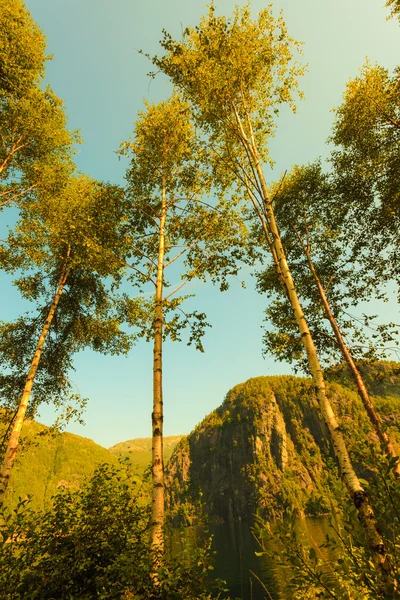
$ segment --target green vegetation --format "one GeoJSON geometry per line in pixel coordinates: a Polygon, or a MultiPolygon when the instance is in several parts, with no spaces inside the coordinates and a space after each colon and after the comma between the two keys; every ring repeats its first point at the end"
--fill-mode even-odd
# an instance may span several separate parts
{"type": "MultiPolygon", "coordinates": [[[[119,153],[129,158],[125,188],[94,180],[78,172],[72,158],[77,135],[68,131],[63,103],[45,83],[46,41],[21,0],[0,0],[0,210],[15,209],[6,239],[1,240],[0,267],[13,276],[22,299],[32,301],[36,309],[9,323],[0,322],[0,390],[3,453],[0,477],[0,587],[3,598],[109,598],[170,600],[211,598],[206,582],[210,544],[197,539],[177,554],[165,526],[165,486],[172,519],[196,525],[203,507],[210,520],[231,522],[257,515],[282,546],[281,558],[295,572],[291,582],[296,598],[386,599],[400,597],[400,463],[400,364],[370,361],[384,355],[386,343],[397,343],[397,325],[379,325],[370,333],[371,318],[354,319],[347,309],[361,301],[386,298],[385,285],[399,282],[400,71],[365,63],[358,76],[347,84],[342,104],[335,111],[329,172],[325,172],[320,161],[293,168],[276,183],[267,182],[266,167],[272,166],[271,143],[281,109],[294,109],[304,68],[296,62],[301,45],[289,36],[282,14],[276,19],[271,5],[252,18],[250,4],[234,9],[232,17],[217,16],[213,0],[197,26],[185,28],[179,42],[163,30],[162,54],[151,61],[173,84],[172,96],[139,112],[132,139],[122,144],[119,153]],[[311,377],[256,377],[231,389],[222,404],[187,437],[163,438],[163,340],[181,341],[182,331],[189,329],[188,343],[203,351],[202,337],[208,324],[204,312],[184,313],[182,288],[194,280],[217,282],[223,292],[244,264],[259,267],[258,288],[267,298],[265,349],[311,377]],[[69,376],[75,353],[86,348],[109,354],[126,353],[139,337],[154,342],[152,440],[130,440],[106,450],[90,441],[32,421],[42,401],[63,409],[67,420],[86,403],[75,394],[69,376]],[[329,581],[315,549],[306,553],[295,534],[294,518],[330,513],[334,534],[323,546],[334,549],[334,581],[329,581]],[[289,524],[268,526],[283,515],[290,516],[289,524]],[[134,298],[125,293],[128,284],[134,287],[134,298]],[[150,464],[151,480],[144,477],[150,464]]],[[[392,16],[399,16],[399,0],[386,0],[392,16]]],[[[277,560],[276,549],[262,549],[277,560]]]]}
{"type": "MultiPolygon", "coordinates": [[[[371,551],[376,565],[382,565],[385,549],[368,496],[357,475],[349,453],[349,447],[336,411],[329,398],[317,346],[314,341],[315,332],[308,320],[307,307],[301,295],[301,278],[292,268],[277,218],[275,198],[276,194],[267,184],[264,168],[272,164],[269,144],[276,127],[276,119],[281,109],[289,107],[294,111],[298,93],[298,79],[305,71],[296,61],[300,44],[290,37],[282,17],[275,19],[271,5],[252,19],[249,5],[234,8],[233,17],[216,16],[215,4],[211,4],[206,15],[196,27],[187,27],[178,41],[165,31],[161,43],[165,55],[153,57],[153,62],[158,69],[170,78],[176,89],[188,103],[200,130],[215,186],[223,194],[229,188],[233,198],[239,197],[245,222],[253,224],[260,233],[254,236],[253,252],[271,260],[275,285],[280,289],[298,340],[304,352],[306,369],[313,380],[317,403],[313,409],[318,412],[325,425],[345,488],[358,513],[359,518],[367,534],[371,551]]],[[[305,218],[300,211],[292,222],[294,227],[305,218]]]]}
{"type": "MultiPolygon", "coordinates": [[[[135,439],[121,442],[109,448],[109,452],[113,455],[128,460],[133,471],[142,477],[145,471],[151,466],[152,456],[152,442],[151,438],[137,438],[135,439]]],[[[177,444],[179,443],[183,436],[167,436],[163,438],[163,455],[165,464],[168,462],[177,444]]]]}
{"type": "Polygon", "coordinates": [[[0,151],[0,211],[14,204],[20,207],[34,198],[37,192],[55,191],[64,184],[65,180],[73,169],[72,158],[72,145],[77,138],[66,129],[66,117],[63,104],[48,85],[43,87],[45,66],[47,59],[45,38],[21,0],[0,0],[0,62],[1,66],[0,89],[0,117],[2,136],[2,143],[0,151]]]}
{"type": "Polygon", "coordinates": [[[4,600],[17,600],[27,598],[42,600],[56,598],[68,600],[74,598],[85,600],[112,598],[130,600],[199,600],[209,598],[205,580],[209,565],[208,543],[197,549],[184,547],[177,556],[171,557],[167,552],[163,564],[155,575],[150,557],[149,530],[149,508],[140,504],[140,487],[132,481],[131,474],[124,468],[101,464],[90,479],[83,482],[80,489],[62,488],[55,496],[51,510],[32,513],[27,502],[20,502],[14,514],[2,509],[0,534],[0,579],[1,595],[4,600]]]}
{"type": "MultiPolygon", "coordinates": [[[[5,497],[5,505],[11,509],[16,507],[19,500],[31,497],[30,506],[33,510],[51,507],[52,498],[59,487],[78,489],[85,477],[91,475],[99,464],[117,465],[120,458],[128,462],[134,481],[142,481],[145,471],[151,466],[151,438],[142,438],[120,443],[107,450],[89,439],[69,433],[56,431],[27,418],[22,429],[21,452],[16,462],[5,497]]],[[[164,460],[167,462],[175,446],[183,436],[172,436],[165,438],[164,460]]],[[[5,430],[3,424],[0,434],[5,430]]]]}
{"type": "MultiPolygon", "coordinates": [[[[312,383],[309,379],[287,376],[254,378],[233,388],[227,395],[222,405],[202,421],[190,435],[179,443],[167,467],[167,479],[170,507],[176,516],[182,515],[188,521],[193,513],[189,506],[202,498],[209,518],[214,521],[252,520],[251,515],[258,514],[270,521],[290,509],[296,516],[317,515],[331,512],[337,508],[337,469],[332,448],[323,423],[318,414],[312,383]]],[[[329,396],[343,424],[343,428],[358,475],[363,478],[369,477],[369,463],[362,456],[365,440],[373,445],[375,436],[349,375],[343,366],[329,371],[329,396]]],[[[379,391],[381,396],[373,399],[382,416],[383,421],[396,442],[400,444],[400,432],[397,419],[400,409],[400,384],[399,363],[388,362],[370,365],[371,373],[365,380],[371,384],[370,392],[379,391]]],[[[363,373],[368,372],[368,365],[360,366],[363,373]]]]}
{"type": "Polygon", "coordinates": [[[38,404],[44,401],[67,409],[77,398],[67,373],[73,366],[72,355],[88,346],[98,352],[116,354],[129,351],[131,338],[121,330],[110,284],[118,280],[121,267],[119,260],[111,260],[109,256],[117,246],[121,249],[119,228],[123,213],[120,190],[117,186],[101,185],[87,177],[73,177],[57,195],[38,196],[38,206],[22,214],[22,218],[8,238],[8,252],[14,262],[25,274],[15,282],[24,298],[34,302],[36,310],[33,316],[28,314],[11,323],[1,323],[0,357],[5,372],[0,377],[0,396],[2,403],[14,412],[0,474],[0,495],[6,490],[18,447],[21,428],[26,414],[34,415],[38,404]]]}
{"type": "Polygon", "coordinates": [[[22,429],[22,437],[21,452],[12,473],[9,486],[5,496],[5,504],[11,508],[15,507],[19,500],[32,496],[30,505],[32,509],[41,509],[50,507],[52,497],[59,487],[76,488],[80,486],[84,476],[91,474],[97,465],[101,463],[117,464],[117,458],[91,440],[67,432],[60,433],[52,430],[32,420],[26,420],[22,429]]]}

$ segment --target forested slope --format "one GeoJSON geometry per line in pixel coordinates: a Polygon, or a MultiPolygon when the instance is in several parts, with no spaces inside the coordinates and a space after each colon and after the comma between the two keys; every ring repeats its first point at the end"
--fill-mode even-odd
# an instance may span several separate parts
{"type": "Polygon", "coordinates": [[[62,485],[67,486],[78,487],[83,477],[92,473],[98,463],[117,463],[117,457],[113,455],[106,449],[89,439],[69,433],[52,433],[50,429],[32,420],[27,420],[24,424],[22,432],[22,447],[13,470],[6,496],[6,502],[13,505],[17,502],[19,497],[24,498],[28,495],[32,495],[32,505],[36,507],[47,507],[57,488],[62,485]]]}
{"type": "MultiPolygon", "coordinates": [[[[299,515],[312,515],[329,512],[332,507],[332,489],[337,482],[334,453],[316,403],[311,380],[292,376],[254,378],[236,386],[228,393],[222,405],[205,418],[187,438],[182,439],[169,461],[167,479],[170,505],[173,510],[190,516],[193,504],[201,498],[211,519],[221,521],[248,519],[256,512],[272,520],[288,507],[294,508],[299,515]]],[[[329,395],[335,406],[358,473],[362,478],[369,475],[357,466],[361,440],[365,431],[367,440],[373,442],[374,436],[360,400],[348,378],[344,368],[336,368],[330,374],[329,395]]],[[[399,442],[400,390],[399,364],[394,363],[381,363],[369,368],[368,380],[371,391],[381,394],[374,401],[385,423],[393,433],[393,438],[399,442]]]]}
{"type": "MultiPolygon", "coordinates": [[[[91,474],[99,463],[108,463],[115,464],[121,458],[129,461],[134,476],[142,477],[151,462],[151,438],[138,438],[119,443],[109,449],[104,448],[90,439],[66,432],[58,433],[39,423],[29,419],[24,422],[22,434],[22,448],[13,471],[6,497],[6,503],[13,506],[22,498],[32,495],[32,506],[40,508],[48,507],[55,492],[59,486],[78,487],[85,476],[91,474]]],[[[183,436],[173,436],[165,438],[164,453],[164,460],[168,460],[175,446],[183,436]]]]}

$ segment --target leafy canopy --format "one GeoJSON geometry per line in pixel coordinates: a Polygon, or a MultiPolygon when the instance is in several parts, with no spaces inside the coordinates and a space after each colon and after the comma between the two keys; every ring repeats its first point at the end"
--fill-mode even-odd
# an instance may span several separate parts
{"type": "Polygon", "coordinates": [[[79,490],[60,488],[49,510],[32,513],[26,500],[22,501],[12,514],[4,508],[0,511],[0,583],[4,600],[28,598],[45,600],[79,598],[83,600],[118,598],[142,600],[206,600],[211,597],[206,588],[211,587],[207,574],[210,563],[209,542],[203,547],[194,548],[184,542],[181,551],[166,555],[156,581],[153,576],[153,563],[150,557],[149,532],[149,511],[141,500],[141,489],[133,480],[128,469],[104,464],[98,467],[91,478],[83,482],[79,490]]]}
{"type": "Polygon", "coordinates": [[[20,0],[0,0],[0,12],[1,16],[0,25],[0,93],[3,98],[5,94],[11,94],[18,97],[23,95],[31,86],[39,83],[44,74],[45,62],[48,58],[45,54],[46,45],[44,36],[20,0]]]}
{"type": "MultiPolygon", "coordinates": [[[[339,360],[337,343],[326,316],[309,261],[311,261],[325,292],[333,315],[342,332],[348,339],[354,358],[384,356],[384,344],[393,340],[393,332],[390,327],[375,325],[367,315],[357,318],[352,314],[355,305],[362,301],[384,296],[383,291],[369,284],[373,275],[370,270],[355,261],[352,250],[346,243],[347,228],[353,225],[347,218],[346,208],[338,199],[334,178],[323,171],[319,161],[306,166],[296,166],[279,181],[269,187],[281,236],[297,287],[320,358],[327,366],[339,360]]],[[[292,316],[292,311],[286,300],[286,294],[277,278],[274,265],[270,265],[257,273],[257,288],[272,300],[266,310],[266,329],[264,337],[265,349],[283,360],[294,361],[303,369],[307,370],[304,349],[292,316]]],[[[255,221],[253,237],[256,243],[263,235],[260,225],[255,221]]]]}
{"type": "Polygon", "coordinates": [[[130,337],[122,331],[111,288],[120,279],[123,263],[117,252],[123,252],[123,236],[119,232],[123,215],[123,195],[119,187],[99,183],[87,177],[76,177],[55,197],[42,197],[33,208],[27,207],[14,231],[10,232],[8,240],[9,269],[19,269],[19,276],[14,282],[24,298],[34,303],[35,310],[10,323],[1,323],[0,355],[3,368],[0,378],[0,395],[3,406],[13,409],[18,403],[39,337],[53,301],[63,269],[67,268],[67,278],[41,357],[35,379],[29,413],[34,415],[37,407],[43,401],[61,405],[77,399],[68,375],[73,365],[72,358],[74,353],[89,346],[95,351],[116,353],[128,351],[131,343],[130,337]]]}
{"type": "MultiPolygon", "coordinates": [[[[194,342],[197,348],[202,349],[201,340],[206,324],[204,314],[194,311],[188,314],[182,310],[181,305],[188,296],[177,295],[194,277],[204,280],[208,277],[226,289],[228,276],[238,273],[237,261],[244,255],[247,233],[236,211],[225,202],[223,198],[212,197],[211,178],[204,161],[204,150],[196,137],[191,113],[187,103],[175,95],[168,100],[155,105],[148,104],[146,112],[141,113],[135,127],[133,139],[122,144],[120,152],[129,157],[131,162],[127,174],[126,199],[129,204],[125,231],[128,248],[127,257],[132,267],[130,281],[143,293],[148,285],[156,289],[161,238],[163,247],[162,282],[163,291],[164,335],[179,341],[182,330],[189,325],[191,329],[190,343],[194,342]]],[[[154,300],[142,297],[131,299],[126,295],[123,310],[126,320],[135,325],[142,322],[141,334],[150,340],[153,334],[154,300]]]]}
{"type": "Polygon", "coordinates": [[[343,102],[336,110],[336,118],[331,139],[336,145],[332,158],[341,204],[346,207],[349,221],[353,225],[347,229],[347,244],[353,246],[355,256],[365,257],[364,264],[368,268],[374,268],[380,286],[386,277],[399,281],[399,258],[398,254],[400,222],[400,191],[398,174],[400,170],[400,72],[397,68],[392,75],[385,69],[378,65],[372,66],[367,62],[362,68],[359,76],[348,83],[343,102]]]}
{"type": "Polygon", "coordinates": [[[43,80],[45,64],[47,57],[45,53],[45,38],[20,0],[0,0],[0,126],[2,137],[0,153],[0,207],[14,201],[20,202],[26,195],[31,194],[39,187],[50,189],[64,183],[67,176],[73,170],[72,159],[72,145],[77,138],[66,129],[66,118],[62,101],[56,96],[49,86],[43,89],[43,80]]]}
{"type": "Polygon", "coordinates": [[[293,61],[293,50],[299,50],[300,45],[287,34],[286,26],[281,16],[275,20],[270,9],[261,10],[256,20],[252,20],[249,6],[235,9],[233,17],[216,16],[214,3],[210,5],[207,16],[202,18],[198,27],[185,29],[182,41],[176,41],[165,31],[161,44],[167,54],[153,58],[154,64],[171,79],[173,83],[190,103],[197,123],[209,137],[210,157],[214,163],[214,175],[223,179],[232,177],[232,171],[237,173],[237,164],[245,156],[235,116],[236,110],[248,135],[250,121],[261,161],[271,161],[268,149],[268,141],[275,131],[275,117],[283,103],[289,103],[294,111],[294,98],[298,90],[297,76],[303,73],[303,69],[293,61]]]}

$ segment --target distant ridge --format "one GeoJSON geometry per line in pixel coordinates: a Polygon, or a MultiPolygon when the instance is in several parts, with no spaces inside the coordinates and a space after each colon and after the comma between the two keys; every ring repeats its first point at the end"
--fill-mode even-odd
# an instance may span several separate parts
{"type": "MultiPolygon", "coordinates": [[[[136,451],[151,451],[152,447],[152,438],[135,438],[127,441],[118,443],[107,449],[112,453],[118,453],[136,451]]],[[[178,436],[168,436],[163,438],[164,449],[174,448],[180,440],[186,436],[180,435],[178,436]]]]}
{"type": "MultiPolygon", "coordinates": [[[[151,465],[152,438],[136,438],[128,441],[118,443],[108,449],[113,456],[117,456],[125,458],[129,460],[133,468],[138,474],[142,475],[146,469],[151,465]]],[[[168,436],[163,438],[164,454],[164,461],[167,462],[176,446],[185,436],[179,435],[181,436],[168,436]]]]}

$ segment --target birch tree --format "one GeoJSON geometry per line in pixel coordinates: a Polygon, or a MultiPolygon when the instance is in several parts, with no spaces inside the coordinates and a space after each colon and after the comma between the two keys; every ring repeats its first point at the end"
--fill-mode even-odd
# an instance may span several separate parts
{"type": "Polygon", "coordinates": [[[335,109],[336,115],[331,140],[336,146],[332,154],[332,163],[341,206],[345,206],[352,226],[347,229],[346,244],[353,249],[354,259],[363,262],[363,267],[375,272],[375,285],[381,285],[386,281],[393,280],[400,286],[399,236],[400,226],[400,185],[399,181],[400,163],[400,69],[396,68],[392,74],[381,66],[366,62],[358,76],[348,82],[341,105],[335,109]]]}
{"type": "Polygon", "coordinates": [[[27,210],[14,232],[9,235],[9,251],[23,275],[16,283],[22,294],[37,304],[36,316],[17,319],[15,323],[1,325],[0,354],[4,371],[0,378],[0,393],[7,406],[16,409],[9,431],[8,443],[2,462],[0,481],[0,495],[5,493],[17,452],[22,425],[30,402],[32,415],[41,401],[59,401],[70,388],[68,371],[72,366],[71,358],[73,353],[88,346],[100,352],[120,352],[129,350],[129,337],[120,330],[117,314],[113,309],[109,286],[110,278],[120,279],[121,261],[116,252],[122,252],[118,231],[123,213],[120,190],[114,186],[102,185],[86,177],[72,178],[69,184],[56,199],[41,198],[39,208],[27,210]],[[51,394],[45,398],[43,392],[51,394]]]}
{"type": "Polygon", "coordinates": [[[168,76],[192,107],[197,125],[207,137],[213,160],[214,173],[224,185],[229,178],[248,200],[259,219],[279,278],[286,291],[306,354],[320,409],[330,435],[342,476],[368,537],[370,549],[375,561],[385,569],[384,561],[385,547],[366,493],[353,468],[339,424],[327,395],[323,374],[316,350],[286,257],[275,218],[273,203],[264,174],[263,165],[272,163],[268,143],[275,129],[275,118],[281,106],[287,104],[293,107],[298,87],[297,78],[303,71],[293,60],[293,53],[299,46],[288,34],[282,16],[275,20],[269,8],[261,11],[255,21],[251,19],[249,6],[235,10],[233,18],[217,17],[213,3],[207,14],[196,28],[186,28],[181,42],[176,41],[166,32],[161,43],[166,55],[152,59],[157,68],[168,76]]]}
{"type": "MultiPolygon", "coordinates": [[[[334,186],[328,174],[323,173],[319,162],[305,167],[294,167],[284,180],[271,186],[269,191],[274,199],[275,213],[294,276],[299,283],[298,288],[318,351],[329,366],[337,362],[339,352],[348,367],[372,426],[389,459],[398,459],[398,453],[389,437],[373,404],[355,358],[373,358],[379,356],[377,344],[398,343],[395,333],[396,326],[377,326],[372,332],[372,336],[365,335],[362,319],[358,319],[348,312],[361,300],[371,300],[374,296],[374,287],[368,285],[369,273],[353,260],[353,252],[345,244],[346,229],[352,225],[346,218],[346,212],[338,206],[334,186]],[[350,345],[346,339],[352,340],[350,345]]],[[[274,325],[274,330],[267,330],[264,340],[269,351],[291,362],[302,360],[303,354],[294,323],[290,317],[283,289],[276,280],[274,269],[270,267],[258,274],[258,286],[260,291],[269,294],[274,300],[266,310],[266,321],[274,325]]],[[[396,477],[400,476],[400,467],[397,462],[393,470],[396,477]]],[[[364,322],[367,326],[372,320],[364,314],[364,322]]]]}
{"type": "Polygon", "coordinates": [[[130,158],[130,166],[126,174],[127,184],[126,193],[131,202],[130,219],[126,229],[127,241],[130,245],[128,259],[131,264],[130,282],[140,291],[146,292],[150,285],[151,298],[141,295],[135,298],[125,297],[124,312],[126,320],[134,325],[143,322],[140,334],[153,343],[152,474],[153,482],[152,507],[152,545],[155,555],[162,556],[164,539],[163,391],[163,340],[168,337],[174,341],[181,340],[183,329],[189,328],[189,344],[193,343],[199,350],[203,350],[201,339],[207,324],[205,314],[195,311],[185,312],[181,305],[190,297],[179,293],[195,278],[205,279],[209,277],[225,289],[228,285],[227,277],[238,273],[238,261],[245,258],[246,228],[237,217],[236,211],[221,198],[217,202],[204,196],[210,189],[209,175],[202,167],[202,154],[197,142],[188,105],[174,96],[162,103],[146,105],[146,112],[139,113],[132,139],[122,145],[121,152],[130,158]]]}
{"type": "Polygon", "coordinates": [[[400,16],[400,0],[387,0],[385,6],[389,8],[391,12],[390,15],[393,19],[395,17],[399,18],[400,16]]]}
{"type": "Polygon", "coordinates": [[[73,171],[72,157],[72,144],[78,139],[67,130],[65,112],[62,102],[48,86],[43,89],[44,68],[47,60],[45,38],[20,0],[0,0],[0,177],[0,208],[15,202],[20,203],[26,196],[33,195],[38,188],[54,189],[65,184],[67,177],[73,171]]]}

